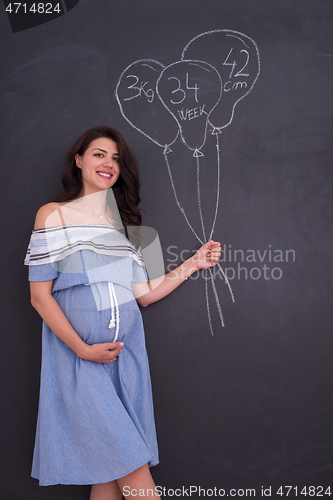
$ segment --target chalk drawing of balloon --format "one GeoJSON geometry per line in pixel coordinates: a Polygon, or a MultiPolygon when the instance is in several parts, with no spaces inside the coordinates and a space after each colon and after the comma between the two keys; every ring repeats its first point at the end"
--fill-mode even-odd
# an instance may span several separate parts
{"type": "Polygon", "coordinates": [[[259,76],[260,70],[260,60],[258,48],[254,40],[240,32],[224,29],[202,33],[191,40],[184,48],[181,59],[185,60],[190,59],[199,59],[207,62],[216,68],[220,75],[223,83],[223,98],[213,111],[208,120],[212,126],[221,130],[229,125],[233,118],[236,105],[245,97],[250,93],[259,76]]]}
{"type": "MultiPolygon", "coordinates": [[[[133,127],[162,148],[176,202],[190,229],[198,241],[202,243],[212,238],[216,225],[219,206],[221,175],[221,163],[220,146],[223,129],[232,123],[236,105],[250,93],[258,78],[260,71],[260,59],[257,45],[249,36],[233,30],[222,29],[203,33],[193,38],[184,48],[180,59],[166,67],[153,59],[143,59],[135,62],[126,68],[119,78],[115,93],[122,115],[133,127]],[[186,147],[192,151],[196,163],[198,208],[201,227],[199,231],[193,227],[177,195],[178,187],[173,178],[172,169],[179,167],[170,147],[179,136],[186,147]],[[216,205],[212,221],[204,220],[202,208],[200,175],[206,164],[201,160],[205,153],[201,150],[206,142],[209,149],[207,138],[208,124],[212,127],[210,139],[214,139],[216,151],[216,205]]],[[[208,289],[209,283],[212,288],[221,324],[225,325],[212,270],[208,269],[205,273],[205,296],[210,330],[213,335],[208,289]]],[[[219,262],[217,266],[228,287],[233,302],[234,298],[229,281],[219,262]]],[[[188,161],[193,165],[193,159],[188,161]]]]}
{"type": "Polygon", "coordinates": [[[127,67],[121,75],[116,86],[115,95],[119,105],[122,115],[130,125],[161,147],[172,144],[177,138],[179,134],[179,130],[177,122],[173,117],[165,108],[156,94],[156,83],[159,76],[164,67],[161,63],[151,59],[142,59],[133,63],[127,67]]]}
{"type": "Polygon", "coordinates": [[[197,151],[205,144],[207,125],[207,120],[213,110],[217,105],[221,98],[222,88],[222,84],[220,76],[216,69],[209,64],[205,62],[194,60],[182,60],[171,64],[167,67],[163,69],[157,81],[156,89],[159,96],[165,107],[171,114],[178,123],[182,140],[187,147],[192,150],[197,151]]]}

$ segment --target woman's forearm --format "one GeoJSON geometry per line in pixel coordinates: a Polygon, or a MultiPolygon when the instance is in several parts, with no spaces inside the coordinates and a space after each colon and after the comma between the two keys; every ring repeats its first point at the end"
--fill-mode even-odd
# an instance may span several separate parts
{"type": "Polygon", "coordinates": [[[139,304],[144,307],[161,299],[168,295],[193,274],[198,269],[193,261],[192,257],[185,261],[179,266],[168,273],[161,279],[161,278],[150,280],[149,285],[149,291],[143,295],[137,298],[139,304]]]}
{"type": "Polygon", "coordinates": [[[158,278],[150,281],[142,286],[134,286],[133,291],[137,301],[142,306],[146,306],[163,298],[174,290],[195,272],[201,269],[212,267],[217,264],[221,254],[221,243],[211,240],[201,246],[193,256],[185,261],[179,266],[167,274],[162,278],[158,278]]]}
{"type": "Polygon", "coordinates": [[[75,352],[80,357],[85,358],[87,354],[89,346],[84,342],[73,328],[55,300],[51,295],[44,295],[41,297],[32,297],[31,301],[33,306],[51,330],[75,352]]]}

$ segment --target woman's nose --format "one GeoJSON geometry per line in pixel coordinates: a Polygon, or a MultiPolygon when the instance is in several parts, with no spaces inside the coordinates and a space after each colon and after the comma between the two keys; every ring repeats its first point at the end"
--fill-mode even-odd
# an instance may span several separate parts
{"type": "Polygon", "coordinates": [[[115,162],[114,158],[110,157],[106,157],[105,164],[107,166],[113,167],[114,166],[116,162],[115,162]]]}

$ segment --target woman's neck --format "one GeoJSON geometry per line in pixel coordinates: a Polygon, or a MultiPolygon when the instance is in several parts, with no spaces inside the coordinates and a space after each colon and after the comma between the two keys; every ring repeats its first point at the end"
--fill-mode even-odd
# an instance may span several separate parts
{"type": "Polygon", "coordinates": [[[100,191],[82,196],[77,199],[81,207],[91,212],[92,213],[100,216],[106,213],[107,207],[107,190],[102,190],[104,191],[100,191]]]}

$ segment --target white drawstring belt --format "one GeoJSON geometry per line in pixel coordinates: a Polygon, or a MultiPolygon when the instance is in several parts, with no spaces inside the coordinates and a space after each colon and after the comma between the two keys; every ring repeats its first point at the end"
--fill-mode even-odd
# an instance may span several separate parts
{"type": "Polygon", "coordinates": [[[113,284],[112,282],[108,282],[108,287],[110,300],[111,310],[111,318],[108,327],[110,329],[116,326],[116,330],[115,335],[113,341],[114,342],[117,340],[119,331],[119,307],[116,295],[113,284]]]}

